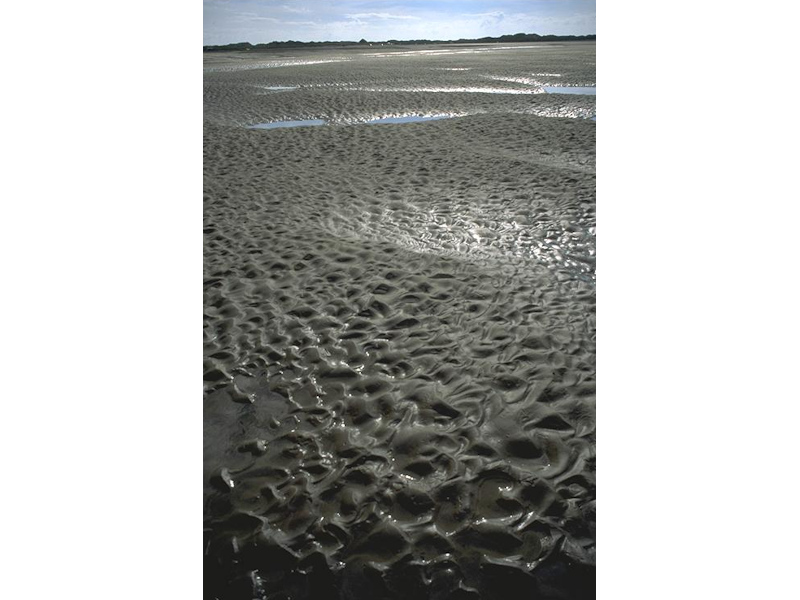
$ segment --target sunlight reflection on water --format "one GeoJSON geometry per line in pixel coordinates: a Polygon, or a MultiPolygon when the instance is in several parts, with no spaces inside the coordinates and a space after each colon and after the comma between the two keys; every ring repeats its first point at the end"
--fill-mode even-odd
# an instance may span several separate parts
{"type": "Polygon", "coordinates": [[[310,119],[308,120],[298,120],[282,121],[267,123],[261,123],[250,126],[249,129],[269,129],[293,127],[314,126],[325,125],[326,121],[319,119],[310,119]]]}
{"type": "Polygon", "coordinates": [[[552,94],[569,94],[592,95],[596,95],[596,86],[574,86],[570,87],[566,86],[543,86],[546,92],[552,94]]]}

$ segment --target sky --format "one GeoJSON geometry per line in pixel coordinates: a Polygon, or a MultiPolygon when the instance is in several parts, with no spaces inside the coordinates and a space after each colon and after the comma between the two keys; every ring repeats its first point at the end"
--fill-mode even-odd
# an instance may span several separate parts
{"type": "Polygon", "coordinates": [[[262,43],[273,41],[322,41],[357,40],[382,41],[390,39],[433,39],[443,40],[525,33],[564,35],[596,34],[595,0],[204,0],[204,46],[239,42],[262,43]]]}

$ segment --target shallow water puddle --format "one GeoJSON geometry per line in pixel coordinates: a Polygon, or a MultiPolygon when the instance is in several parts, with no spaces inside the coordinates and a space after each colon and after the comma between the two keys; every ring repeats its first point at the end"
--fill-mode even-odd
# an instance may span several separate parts
{"type": "Polygon", "coordinates": [[[285,91],[294,90],[298,89],[297,86],[259,86],[260,89],[271,91],[285,91]]]}
{"type": "Polygon", "coordinates": [[[543,86],[545,92],[552,94],[569,94],[592,95],[596,95],[596,86],[585,86],[581,87],[577,86],[572,87],[564,86],[543,86]]]}
{"type": "Polygon", "coordinates": [[[325,125],[326,121],[319,119],[310,119],[308,120],[298,120],[282,121],[267,123],[260,123],[247,127],[250,129],[270,129],[292,127],[314,126],[325,125]]]}
{"type": "Polygon", "coordinates": [[[366,121],[366,124],[400,123],[404,123],[424,121],[445,119],[454,117],[452,115],[435,115],[431,116],[415,116],[389,117],[379,118],[366,121]]]}
{"type": "Polygon", "coordinates": [[[418,87],[376,88],[348,88],[353,91],[382,92],[399,92],[422,93],[472,93],[495,94],[539,94],[544,92],[538,88],[512,88],[473,86],[471,87],[418,87]]]}

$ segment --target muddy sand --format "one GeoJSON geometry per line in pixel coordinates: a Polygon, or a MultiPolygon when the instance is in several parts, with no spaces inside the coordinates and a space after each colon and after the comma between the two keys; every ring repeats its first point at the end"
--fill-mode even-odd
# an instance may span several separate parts
{"type": "Polygon", "coordinates": [[[207,53],[204,57],[204,514],[206,598],[320,600],[590,598],[594,596],[595,452],[595,95],[549,93],[544,88],[595,86],[595,43],[473,46],[378,46],[346,50],[303,50],[262,53],[207,53]],[[425,121],[367,124],[377,118],[441,117],[425,121]],[[322,124],[284,127],[275,123],[309,120],[322,124]]]}

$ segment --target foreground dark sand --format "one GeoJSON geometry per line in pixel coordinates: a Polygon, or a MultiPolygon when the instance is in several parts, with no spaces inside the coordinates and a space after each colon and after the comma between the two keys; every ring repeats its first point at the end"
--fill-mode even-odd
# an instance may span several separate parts
{"type": "Polygon", "coordinates": [[[594,310],[595,142],[595,97],[536,93],[540,85],[594,85],[594,43],[491,47],[372,48],[356,51],[206,55],[204,131],[204,346],[204,432],[205,590],[208,598],[343,599],[423,598],[440,599],[589,598],[594,595],[594,445],[595,337],[594,310]],[[410,124],[364,125],[372,117],[452,114],[458,118],[410,124]],[[309,128],[250,130],[256,122],[321,118],[333,124],[309,128]]]}

